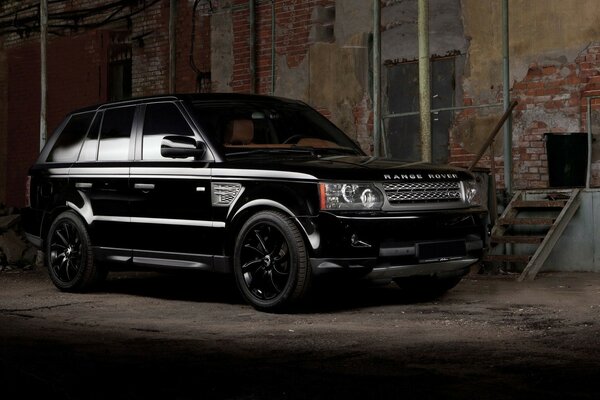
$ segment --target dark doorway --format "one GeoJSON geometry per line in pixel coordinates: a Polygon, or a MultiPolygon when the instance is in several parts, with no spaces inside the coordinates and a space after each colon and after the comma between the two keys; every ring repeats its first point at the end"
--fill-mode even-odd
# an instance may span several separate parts
{"type": "MultiPolygon", "coordinates": [[[[419,112],[419,95],[418,62],[408,62],[387,65],[387,111],[389,114],[419,112]]],[[[387,119],[386,129],[389,153],[392,158],[407,161],[419,161],[421,157],[420,128],[420,118],[418,114],[387,119]]],[[[455,106],[455,57],[434,59],[431,63],[431,75],[432,110],[455,106]]],[[[441,164],[448,162],[449,152],[449,129],[453,120],[453,111],[445,111],[432,114],[432,163],[441,164]]]]}

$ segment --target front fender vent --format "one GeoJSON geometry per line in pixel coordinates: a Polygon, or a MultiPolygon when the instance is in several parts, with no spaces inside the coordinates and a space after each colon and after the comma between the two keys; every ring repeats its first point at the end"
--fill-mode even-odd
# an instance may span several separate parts
{"type": "Polygon", "coordinates": [[[231,205],[240,193],[242,188],[242,185],[238,183],[212,183],[211,187],[212,199],[212,205],[218,207],[227,207],[231,205]]]}

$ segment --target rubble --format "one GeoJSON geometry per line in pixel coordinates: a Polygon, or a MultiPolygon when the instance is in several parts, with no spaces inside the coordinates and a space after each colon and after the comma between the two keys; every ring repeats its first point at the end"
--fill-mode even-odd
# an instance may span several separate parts
{"type": "Polygon", "coordinates": [[[21,217],[17,210],[0,205],[0,272],[33,269],[43,267],[43,253],[26,240],[21,227],[21,217]]]}

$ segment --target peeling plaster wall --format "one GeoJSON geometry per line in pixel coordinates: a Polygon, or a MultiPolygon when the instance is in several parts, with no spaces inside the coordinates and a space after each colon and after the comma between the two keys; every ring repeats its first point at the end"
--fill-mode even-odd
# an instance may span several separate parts
{"type": "MultiPolygon", "coordinates": [[[[541,1],[511,0],[509,4],[509,33],[511,98],[518,101],[519,105],[513,115],[513,180],[515,188],[543,188],[549,185],[548,164],[544,139],[544,134],[588,131],[585,124],[586,97],[599,94],[600,57],[597,40],[600,35],[600,17],[597,0],[568,1],[554,0],[541,1]]],[[[501,2],[484,2],[476,0],[462,0],[465,34],[470,40],[469,56],[464,78],[463,89],[470,104],[489,104],[501,101],[502,95],[502,18],[501,2]]],[[[457,134],[452,136],[455,143],[461,143],[453,151],[455,161],[468,159],[467,153],[474,153],[475,143],[467,134],[457,134]]],[[[600,184],[600,171],[598,145],[593,145],[592,186],[600,184]]],[[[481,124],[480,117],[471,115],[474,120],[468,123],[474,126],[481,124]]],[[[597,120],[598,105],[594,104],[592,119],[597,120]]],[[[502,168],[502,157],[497,157],[497,167],[502,168]]],[[[600,128],[594,124],[593,131],[598,132],[600,128]]],[[[498,180],[504,181],[499,173],[498,180]]],[[[465,126],[463,115],[461,125],[465,126]]],[[[485,130],[478,135],[486,135],[485,130]]]]}
{"type": "MultiPolygon", "coordinates": [[[[382,60],[412,61],[418,59],[418,28],[417,23],[418,17],[417,0],[403,0],[394,2],[387,6],[382,8],[382,60]]],[[[429,0],[429,25],[430,55],[444,56],[449,52],[459,51],[462,55],[467,52],[468,43],[463,30],[461,4],[460,0],[429,0]]]]}
{"type": "MultiPolygon", "coordinates": [[[[510,80],[511,84],[523,80],[527,74],[530,63],[536,63],[546,65],[558,65],[573,61],[588,43],[599,40],[600,34],[600,18],[598,0],[511,0],[509,4],[510,64],[511,73],[510,80]]],[[[502,56],[501,52],[502,36],[502,18],[501,1],[462,0],[463,15],[466,37],[470,38],[468,87],[472,96],[476,98],[494,98],[501,86],[502,78],[502,56]]]]}
{"type": "Polygon", "coordinates": [[[360,142],[364,149],[369,147],[364,133],[357,124],[355,116],[355,107],[362,102],[367,93],[365,82],[361,82],[357,76],[358,65],[362,65],[367,61],[365,51],[360,51],[361,47],[341,47],[336,44],[316,44],[310,48],[310,80],[309,99],[310,103],[329,110],[333,122],[352,137],[360,142]]]}
{"type": "MultiPolygon", "coordinates": [[[[372,127],[371,102],[369,91],[369,38],[372,28],[372,6],[363,0],[310,0],[305,2],[283,1],[276,3],[276,22],[275,95],[304,100],[327,116],[360,144],[368,152],[372,146],[371,131],[372,127]]],[[[234,25],[233,20],[247,22],[247,11],[241,8],[241,3],[232,3],[240,8],[232,13],[213,14],[211,23],[212,79],[213,91],[248,91],[249,67],[245,56],[249,40],[236,40],[236,35],[248,27],[234,25]]],[[[263,5],[257,9],[257,69],[259,93],[270,93],[270,51],[272,40],[270,29],[270,8],[263,5]]]]}
{"type": "Polygon", "coordinates": [[[232,92],[231,83],[233,73],[234,57],[233,45],[234,43],[233,22],[230,14],[224,13],[222,14],[216,14],[212,16],[211,25],[211,47],[212,51],[211,58],[211,84],[213,92],[232,92]]]}

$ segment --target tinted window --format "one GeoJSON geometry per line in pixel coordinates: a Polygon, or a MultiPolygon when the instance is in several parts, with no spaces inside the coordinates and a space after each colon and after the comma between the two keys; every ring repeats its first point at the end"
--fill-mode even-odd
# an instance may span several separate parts
{"type": "Polygon", "coordinates": [[[94,115],[93,111],[88,113],[78,114],[71,116],[68,122],[60,134],[54,146],[48,156],[47,162],[72,162],[76,160],[82,143],[94,115]]]}
{"type": "Polygon", "coordinates": [[[129,155],[129,144],[132,125],[135,111],[135,107],[119,107],[121,108],[110,109],[105,111],[100,135],[100,140],[98,154],[98,160],[127,160],[129,155]]]}
{"type": "Polygon", "coordinates": [[[167,135],[175,135],[194,136],[193,132],[183,116],[175,105],[171,103],[148,104],[145,113],[143,132],[142,160],[151,160],[164,159],[160,153],[162,139],[167,135]]]}
{"type": "Polygon", "coordinates": [[[99,111],[94,119],[91,127],[85,140],[79,155],[79,161],[95,161],[97,157],[98,143],[98,136],[100,125],[102,119],[103,113],[99,111]]]}
{"type": "Polygon", "coordinates": [[[254,149],[278,151],[316,151],[320,154],[364,154],[355,143],[323,116],[313,109],[305,105],[274,102],[246,102],[242,103],[228,102],[216,102],[212,103],[198,102],[193,104],[197,119],[201,129],[206,134],[229,155],[242,154],[254,149]]]}

